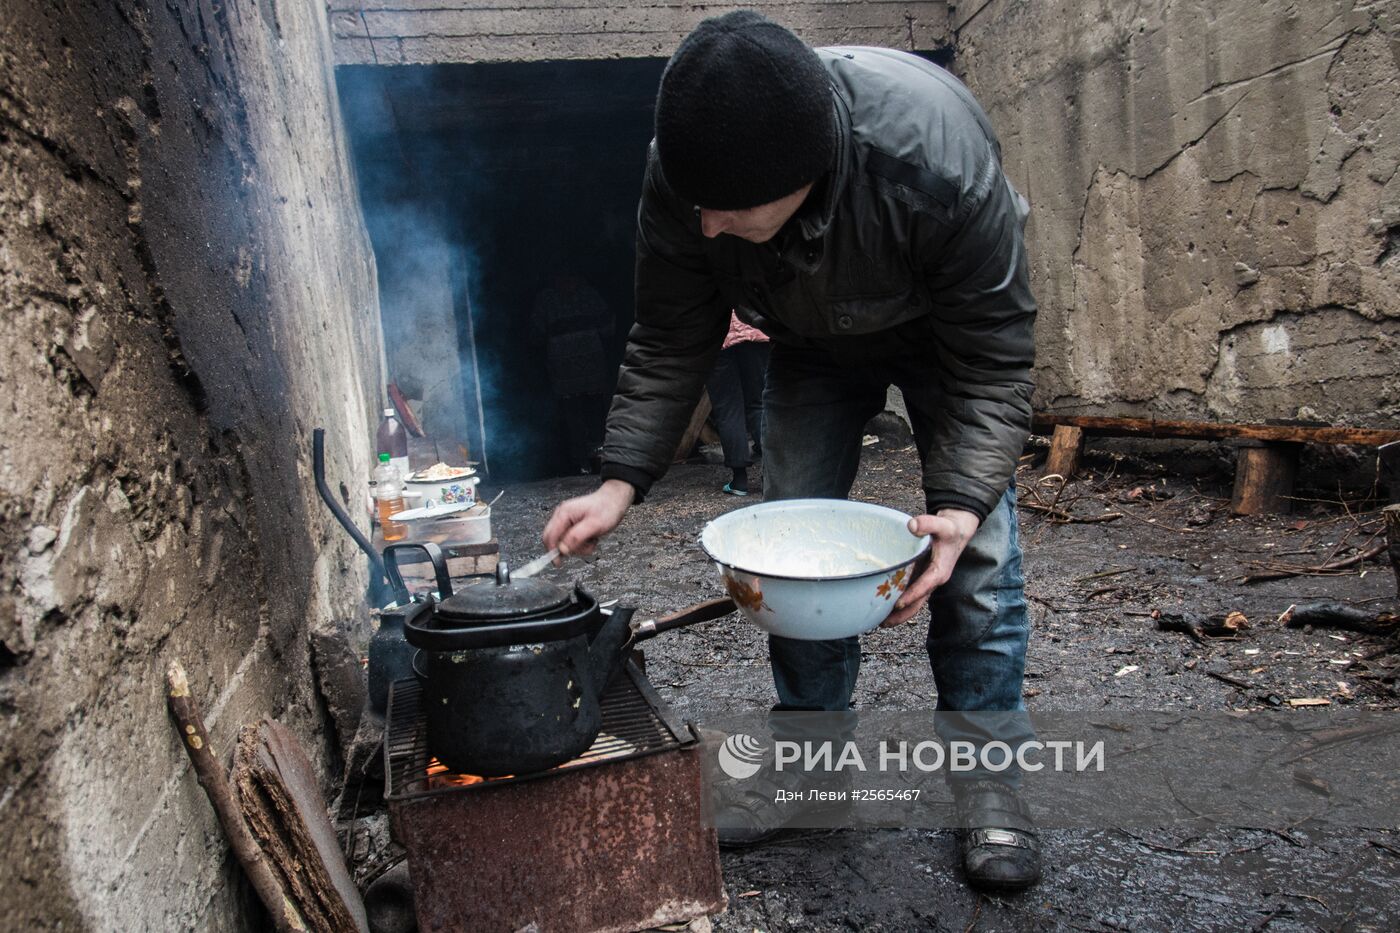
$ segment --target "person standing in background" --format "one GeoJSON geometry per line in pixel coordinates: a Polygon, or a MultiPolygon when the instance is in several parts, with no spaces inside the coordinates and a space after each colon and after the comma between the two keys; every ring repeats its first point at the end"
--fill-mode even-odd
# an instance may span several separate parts
{"type": "Polygon", "coordinates": [[[719,435],[725,464],[732,472],[732,479],[721,488],[724,493],[746,497],[749,492],[747,468],[762,455],[763,397],[769,354],[769,337],[760,330],[744,323],[731,311],[730,325],[714,368],[706,383],[712,406],[712,419],[719,435]],[[750,437],[754,448],[750,454],[750,437]]]}

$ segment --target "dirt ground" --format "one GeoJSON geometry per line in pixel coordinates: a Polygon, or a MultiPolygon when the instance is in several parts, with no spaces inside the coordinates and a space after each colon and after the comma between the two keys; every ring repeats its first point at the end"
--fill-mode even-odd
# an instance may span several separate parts
{"type": "MultiPolygon", "coordinates": [[[[1379,611],[1395,610],[1395,580],[1380,559],[1335,572],[1248,583],[1241,578],[1270,569],[1310,567],[1347,558],[1379,541],[1376,503],[1326,496],[1296,502],[1292,516],[1230,517],[1228,474],[1186,478],[1139,456],[1098,454],[1063,491],[1055,480],[1041,482],[1033,459],[1020,470],[1022,543],[1033,628],[1024,696],[1031,710],[1280,708],[1279,715],[1308,715],[1290,699],[1327,697],[1335,706],[1400,708],[1395,638],[1285,627],[1275,621],[1291,605],[1324,597],[1379,611]],[[1220,615],[1238,609],[1250,623],[1235,636],[1200,640],[1158,628],[1153,610],[1220,615]],[[1052,507],[1078,519],[1118,513],[1118,519],[1065,522],[1033,506],[1052,507]]],[[[835,831],[808,834],[722,857],[730,908],[713,921],[716,931],[833,930],[1391,930],[1400,928],[1400,841],[1394,827],[1343,832],[1300,826],[1284,834],[1222,827],[1202,837],[1111,829],[1045,832],[1045,878],[1037,888],[1015,897],[981,897],[963,886],[952,832],[923,830],[835,831]]],[[[728,472],[718,465],[679,464],[601,547],[597,560],[545,571],[555,581],[579,580],[595,594],[635,603],[645,618],[723,594],[716,573],[695,542],[705,521],[753,501],[720,494],[728,472]]],[[[676,710],[698,722],[728,712],[767,708],[774,700],[763,635],[736,616],[661,637],[646,646],[649,676],[676,710]]],[[[935,692],[923,645],[927,615],[909,625],[867,635],[856,702],[862,709],[931,709],[935,692]]],[[[539,553],[539,532],[557,500],[593,489],[596,478],[580,477],[509,487],[494,511],[503,555],[518,564],[539,553]]],[[[921,508],[918,462],[912,447],[867,446],[853,497],[915,512],[921,508]]]]}

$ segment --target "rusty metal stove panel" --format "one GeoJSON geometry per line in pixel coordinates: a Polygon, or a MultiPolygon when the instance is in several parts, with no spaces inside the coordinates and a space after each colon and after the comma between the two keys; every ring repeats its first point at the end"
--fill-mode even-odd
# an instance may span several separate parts
{"type": "Polygon", "coordinates": [[[725,908],[715,832],[705,819],[699,743],[691,726],[673,717],[643,676],[630,662],[603,696],[603,734],[583,756],[544,773],[460,784],[466,777],[442,771],[426,748],[418,684],[404,680],[393,685],[386,726],[386,789],[394,835],[407,851],[420,929],[425,932],[515,930],[534,922],[541,933],[562,931],[635,931],[715,913],[725,908]]]}

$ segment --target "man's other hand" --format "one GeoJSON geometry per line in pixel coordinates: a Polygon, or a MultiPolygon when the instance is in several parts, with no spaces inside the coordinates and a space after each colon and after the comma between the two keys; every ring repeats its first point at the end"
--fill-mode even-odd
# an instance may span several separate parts
{"type": "Polygon", "coordinates": [[[542,535],[544,545],[548,550],[558,547],[561,555],[589,556],[595,551],[599,539],[615,529],[633,500],[635,491],[632,485],[620,479],[608,479],[592,494],[567,500],[556,507],[542,535]]]}
{"type": "Polygon", "coordinates": [[[935,589],[947,582],[963,550],[978,529],[981,521],[973,512],[945,507],[935,515],[924,514],[914,517],[908,524],[910,532],[917,536],[930,536],[932,540],[929,557],[915,565],[922,567],[896,603],[893,613],[882,623],[882,627],[898,626],[908,621],[922,609],[935,589]]]}

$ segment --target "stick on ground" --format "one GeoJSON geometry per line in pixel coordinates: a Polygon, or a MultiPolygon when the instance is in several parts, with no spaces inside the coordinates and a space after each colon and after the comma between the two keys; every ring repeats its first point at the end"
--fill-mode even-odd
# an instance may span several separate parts
{"type": "Polygon", "coordinates": [[[233,850],[259,897],[269,912],[275,928],[280,933],[307,930],[298,910],[291,902],[247,826],[226,773],[214,754],[198,708],[190,692],[186,675],[181,664],[174,660],[167,670],[167,705],[200,784],[206,792],[233,850]]]}
{"type": "Polygon", "coordinates": [[[1307,626],[1344,629],[1374,636],[1383,636],[1393,634],[1400,630],[1400,617],[1393,613],[1365,610],[1336,601],[1321,600],[1292,606],[1279,618],[1288,628],[1302,628],[1307,626]]]}
{"type": "Polygon", "coordinates": [[[1392,504],[1382,510],[1388,555],[1396,581],[1397,596],[1400,596],[1400,504],[1392,504]]]}
{"type": "Polygon", "coordinates": [[[1241,583],[1251,583],[1308,575],[1324,575],[1349,568],[1377,557],[1385,550],[1386,545],[1378,544],[1345,559],[1326,563],[1314,567],[1284,568],[1249,575],[1241,578],[1241,583]]]}

